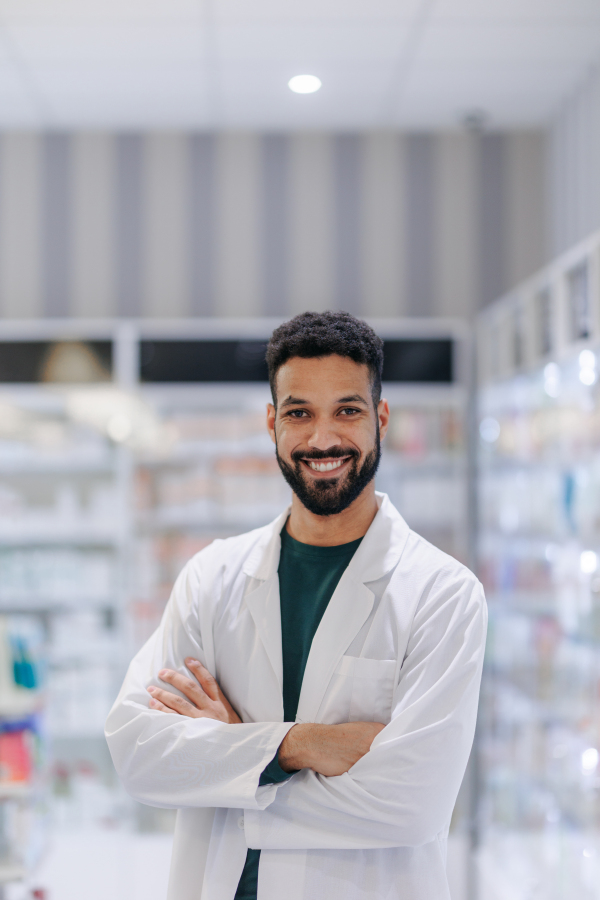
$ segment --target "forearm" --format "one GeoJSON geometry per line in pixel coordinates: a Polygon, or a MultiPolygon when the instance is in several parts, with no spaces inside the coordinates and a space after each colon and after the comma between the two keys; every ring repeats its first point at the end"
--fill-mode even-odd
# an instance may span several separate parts
{"type": "Polygon", "coordinates": [[[325,777],[307,768],[280,787],[272,803],[263,811],[249,814],[245,817],[248,846],[259,849],[359,849],[422,845],[432,840],[449,822],[468,756],[472,738],[472,728],[466,723],[466,727],[449,734],[442,725],[429,735],[385,738],[386,732],[382,733],[381,740],[348,772],[338,777],[325,777]]]}
{"type": "MultiPolygon", "coordinates": [[[[460,646],[442,657],[436,645],[432,654],[416,643],[412,657],[407,657],[390,724],[375,738],[371,747],[346,773],[336,777],[324,777],[308,767],[280,787],[271,805],[262,812],[250,812],[245,818],[248,846],[258,849],[357,849],[398,846],[420,846],[434,839],[448,825],[465,770],[474,734],[484,644],[481,637],[485,627],[485,615],[476,615],[468,628],[455,629],[460,638],[460,646]]],[[[287,743],[293,747],[296,735],[302,738],[302,732],[291,729],[287,743]]],[[[291,753],[283,762],[311,762],[291,753]]]]}
{"type": "Polygon", "coordinates": [[[106,722],[106,737],[116,769],[129,793],[141,802],[163,807],[232,807],[261,808],[273,798],[277,788],[259,787],[259,778],[265,767],[275,755],[291,724],[274,722],[230,724],[208,718],[194,719],[149,708],[148,686],[162,683],[158,674],[166,666],[183,670],[182,660],[193,654],[201,658],[201,648],[190,641],[182,628],[174,629],[168,619],[137,655],[130,666],[124,684],[106,722]]]}
{"type": "Polygon", "coordinates": [[[278,762],[283,770],[289,773],[307,768],[326,776],[336,776],[346,772],[368,752],[375,737],[383,728],[383,723],[355,722],[332,725],[327,725],[312,723],[297,724],[288,732],[279,749],[278,762]]]}
{"type": "Polygon", "coordinates": [[[377,849],[402,846],[414,846],[426,842],[411,826],[417,811],[397,804],[373,803],[373,797],[356,790],[350,775],[326,778],[306,768],[280,786],[274,799],[263,811],[246,810],[244,814],[246,842],[250,848],[266,850],[305,850],[310,849],[333,850],[337,849],[350,850],[377,849]]]}
{"type": "Polygon", "coordinates": [[[154,806],[175,807],[205,807],[262,808],[272,801],[276,788],[259,787],[260,775],[273,757],[291,725],[287,723],[253,723],[229,725],[210,719],[192,719],[141,708],[129,701],[120,700],[115,704],[106,724],[106,735],[116,769],[128,792],[137,800],[154,806]]]}

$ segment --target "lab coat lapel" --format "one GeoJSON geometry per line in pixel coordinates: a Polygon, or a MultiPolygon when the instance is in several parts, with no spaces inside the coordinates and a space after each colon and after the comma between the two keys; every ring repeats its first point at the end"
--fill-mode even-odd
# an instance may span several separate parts
{"type": "Polygon", "coordinates": [[[314,636],[305,671],[298,709],[297,721],[315,721],[320,706],[336,666],[371,613],[374,601],[374,594],[367,585],[382,577],[396,565],[401,555],[409,533],[408,526],[386,496],[377,492],[378,512],[360,546],[340,580],[314,636]]]}
{"type": "Polygon", "coordinates": [[[280,603],[278,569],[281,546],[280,534],[289,514],[289,506],[277,519],[264,529],[263,535],[244,564],[243,571],[249,578],[244,599],[249,609],[260,638],[276,677],[280,690],[283,690],[283,676],[280,603]]]}
{"type": "Polygon", "coordinates": [[[246,595],[245,599],[281,690],[283,689],[283,677],[280,600],[277,570],[268,580],[261,582],[246,595]]]}
{"type": "Polygon", "coordinates": [[[334,592],[313,639],[305,670],[296,720],[300,722],[315,721],[322,700],[338,662],[370,614],[375,596],[365,585],[355,580],[349,567],[342,576],[334,592]]]}

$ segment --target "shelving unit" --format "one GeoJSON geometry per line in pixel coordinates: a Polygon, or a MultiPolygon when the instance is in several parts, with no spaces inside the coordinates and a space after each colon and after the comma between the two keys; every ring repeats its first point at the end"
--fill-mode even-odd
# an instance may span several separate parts
{"type": "Polygon", "coordinates": [[[479,559],[490,611],[490,625],[479,729],[480,790],[479,811],[479,900],[600,899],[600,486],[600,263],[600,235],[596,234],[485,312],[479,324],[480,517],[479,559]]]}
{"type": "MultiPolygon", "coordinates": [[[[0,784],[0,885],[24,879],[38,864],[46,851],[57,814],[56,797],[73,794],[80,767],[96,771],[101,780],[106,778],[107,755],[102,728],[123,672],[125,660],[122,620],[125,612],[131,537],[129,450],[108,439],[106,435],[72,414],[70,390],[63,385],[30,384],[0,386],[0,614],[11,619],[25,615],[43,636],[42,674],[44,686],[37,741],[44,764],[33,783],[0,784]]],[[[0,694],[0,724],[20,711],[11,710],[0,694]]],[[[39,705],[40,697],[32,694],[28,702],[39,705]]]]}
{"type": "MultiPolygon", "coordinates": [[[[195,381],[164,383],[163,343],[176,343],[189,370],[196,353],[213,352],[203,341],[220,341],[233,360],[256,369],[257,349],[278,323],[270,320],[211,322],[89,322],[0,323],[0,353],[3,341],[48,342],[56,365],[61,342],[84,342],[101,342],[105,359],[112,358],[112,380],[101,384],[35,383],[0,386],[0,613],[28,612],[45,629],[47,681],[45,709],[47,743],[52,765],[45,796],[56,822],[72,828],[102,821],[117,827],[127,817],[149,828],[147,811],[126,802],[114,781],[102,733],[103,722],[131,657],[156,627],[177,574],[188,559],[213,540],[261,526],[278,516],[291,494],[281,475],[263,422],[270,391],[265,381],[210,382],[195,381]]],[[[440,342],[441,371],[450,374],[448,383],[402,383],[402,359],[383,388],[392,408],[392,421],[377,479],[378,488],[387,491],[412,526],[442,548],[466,561],[468,508],[465,429],[468,334],[453,322],[379,322],[373,324],[387,341],[440,342]]],[[[0,801],[33,809],[39,795],[20,788],[4,801],[0,801]]],[[[0,869],[0,881],[22,875],[22,869],[0,869]]]]}
{"type": "Polygon", "coordinates": [[[45,704],[46,698],[40,680],[43,667],[43,636],[39,624],[29,616],[12,616],[0,615],[0,886],[23,878],[28,868],[36,864],[44,848],[44,833],[45,799],[47,780],[47,760],[43,737],[45,704]]]}

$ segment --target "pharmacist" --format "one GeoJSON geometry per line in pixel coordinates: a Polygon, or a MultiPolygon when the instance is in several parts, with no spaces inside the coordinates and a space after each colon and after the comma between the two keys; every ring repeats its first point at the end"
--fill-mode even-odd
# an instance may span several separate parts
{"type": "Polygon", "coordinates": [[[486,627],[485,605],[481,587],[471,572],[412,532],[386,496],[375,492],[374,479],[389,418],[388,403],[381,398],[382,343],[369,326],[345,313],[304,313],[276,329],[266,351],[273,398],[266,421],[283,475],[293,490],[292,505],[267,527],[211,544],[188,563],[177,580],[159,629],[133,660],[105,730],[116,768],[131,796],[148,805],[178,808],[168,900],[377,900],[442,900],[449,897],[445,863],[448,827],[473,740],[486,627]]]}

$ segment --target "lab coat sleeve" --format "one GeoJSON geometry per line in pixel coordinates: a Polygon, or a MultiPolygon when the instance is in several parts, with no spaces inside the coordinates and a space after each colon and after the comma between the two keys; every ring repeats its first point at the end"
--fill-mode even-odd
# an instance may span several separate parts
{"type": "Polygon", "coordinates": [[[276,753],[281,742],[293,723],[276,722],[227,724],[206,718],[195,719],[150,709],[147,687],[153,685],[165,687],[157,673],[166,666],[189,676],[183,660],[190,655],[207,664],[202,632],[210,632],[210,619],[203,624],[198,602],[202,572],[196,558],[184,568],[175,585],[160,626],[132,661],[119,695],[107,719],[105,734],[116,769],[128,792],[139,801],[156,807],[207,807],[262,808],[271,801],[278,789],[277,785],[259,786],[260,775],[276,753]]]}
{"type": "Polygon", "coordinates": [[[360,849],[417,846],[430,842],[448,826],[471,748],[475,727],[487,618],[482,586],[471,576],[457,585],[456,578],[441,577],[418,606],[394,698],[391,721],[376,738],[369,752],[341,777],[323,777],[306,768],[281,786],[269,807],[261,811],[248,810],[244,818],[248,847],[260,849],[360,849]]]}

